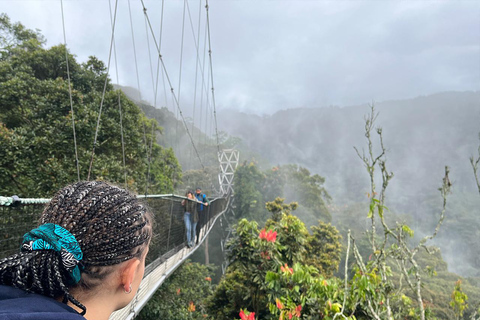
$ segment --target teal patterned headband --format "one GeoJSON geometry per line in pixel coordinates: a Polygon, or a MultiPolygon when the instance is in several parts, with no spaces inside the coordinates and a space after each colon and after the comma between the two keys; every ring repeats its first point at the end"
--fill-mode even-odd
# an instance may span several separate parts
{"type": "Polygon", "coordinates": [[[24,235],[22,250],[34,251],[35,250],[53,250],[60,253],[63,266],[68,270],[75,284],[79,282],[81,277],[80,273],[79,262],[83,259],[83,254],[76,239],[69,231],[58,225],[50,223],[47,223],[32,230],[24,235]]]}

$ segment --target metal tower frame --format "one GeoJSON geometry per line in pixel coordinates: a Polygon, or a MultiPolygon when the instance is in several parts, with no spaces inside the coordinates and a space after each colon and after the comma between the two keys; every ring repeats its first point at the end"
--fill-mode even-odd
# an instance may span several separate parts
{"type": "Polygon", "coordinates": [[[218,157],[220,165],[221,172],[219,174],[219,180],[220,190],[222,195],[233,194],[233,181],[234,173],[238,165],[239,159],[239,151],[234,149],[224,149],[218,153],[218,157]]]}

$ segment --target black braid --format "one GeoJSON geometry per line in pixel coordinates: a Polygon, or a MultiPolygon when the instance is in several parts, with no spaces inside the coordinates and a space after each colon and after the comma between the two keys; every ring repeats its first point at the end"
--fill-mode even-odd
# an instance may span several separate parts
{"type": "Polygon", "coordinates": [[[127,191],[104,182],[94,181],[82,181],[61,189],[52,199],[43,212],[40,220],[41,224],[50,223],[58,224],[74,235],[83,253],[83,258],[80,264],[82,270],[80,283],[71,286],[71,279],[68,271],[63,266],[60,254],[51,250],[25,251],[0,260],[0,284],[9,285],[54,298],[63,298],[64,303],[69,301],[81,309],[84,315],[86,311],[86,307],[70,294],[70,290],[76,286],[90,291],[101,284],[106,277],[115,270],[113,266],[133,258],[139,258],[147,246],[152,236],[152,215],[143,204],[127,191]]]}

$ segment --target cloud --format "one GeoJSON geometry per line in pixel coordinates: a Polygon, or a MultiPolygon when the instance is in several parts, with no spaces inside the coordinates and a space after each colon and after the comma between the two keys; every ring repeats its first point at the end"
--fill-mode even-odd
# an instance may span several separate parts
{"type": "MultiPolygon", "coordinates": [[[[319,107],[331,105],[349,105],[381,100],[407,98],[447,90],[480,90],[480,3],[473,1],[293,1],[240,0],[236,1],[210,0],[209,11],[214,83],[217,108],[230,108],[262,114],[299,106],[319,107]]],[[[148,16],[163,58],[170,82],[185,109],[201,104],[200,97],[205,98],[212,88],[210,69],[205,63],[209,61],[205,8],[197,2],[189,1],[184,15],[184,1],[165,1],[161,25],[162,7],[160,1],[145,1],[148,16]]],[[[169,83],[155,85],[157,78],[165,78],[158,66],[158,54],[140,3],[136,1],[130,1],[135,41],[134,51],[128,1],[121,0],[118,7],[115,34],[119,84],[140,88],[143,97],[153,103],[155,90],[159,106],[167,104],[173,109],[169,83]],[[138,69],[138,86],[134,52],[136,52],[138,69]]],[[[104,61],[108,60],[111,28],[107,1],[65,1],[64,5],[67,39],[71,52],[75,53],[80,61],[85,61],[89,55],[95,55],[104,61]]],[[[15,21],[20,21],[30,28],[41,28],[50,45],[63,42],[59,1],[8,1],[6,12],[15,21]]],[[[112,79],[116,80],[116,70],[112,59],[111,71],[112,79]]]]}

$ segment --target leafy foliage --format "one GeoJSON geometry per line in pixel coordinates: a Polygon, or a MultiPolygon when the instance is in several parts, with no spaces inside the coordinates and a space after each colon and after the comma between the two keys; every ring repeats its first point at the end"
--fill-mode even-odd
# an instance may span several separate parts
{"type": "Polygon", "coordinates": [[[206,314],[205,301],[206,297],[212,293],[211,275],[213,271],[212,267],[186,261],[165,281],[160,290],[157,291],[147,305],[142,310],[136,319],[144,320],[149,319],[172,319],[181,320],[204,319],[206,314]]]}
{"type": "Polygon", "coordinates": [[[243,219],[238,222],[234,238],[228,245],[230,250],[229,257],[231,262],[224,277],[216,289],[208,305],[209,313],[214,319],[227,319],[238,318],[238,313],[241,309],[253,312],[258,319],[277,319],[279,315],[283,317],[299,317],[304,314],[322,314],[334,314],[332,307],[337,310],[342,295],[337,292],[339,281],[333,280],[329,284],[322,281],[326,278],[314,265],[325,266],[325,270],[330,273],[338,267],[340,247],[338,231],[334,228],[321,223],[314,231],[313,235],[309,234],[303,222],[289,212],[295,208],[297,204],[283,204],[283,199],[277,199],[273,202],[267,203],[267,207],[280,219],[269,219],[263,229],[259,230],[257,222],[243,219]],[[324,259],[332,247],[339,256],[327,267],[324,259]],[[328,238],[335,242],[331,244],[331,248],[318,247],[324,234],[331,234],[328,238]],[[279,305],[283,308],[275,307],[279,305]]]}
{"type": "Polygon", "coordinates": [[[273,210],[274,214],[281,209],[264,208],[264,203],[269,202],[274,202],[276,197],[280,197],[284,198],[288,201],[298,201],[295,208],[292,210],[297,210],[296,215],[302,219],[309,226],[314,225],[320,219],[326,222],[331,222],[331,216],[325,203],[330,200],[330,196],[323,186],[325,179],[317,174],[312,175],[307,169],[293,165],[278,166],[262,172],[254,162],[245,163],[237,168],[234,178],[236,209],[235,208],[236,215],[242,218],[253,219],[263,224],[269,216],[267,210],[273,210]]]}
{"type": "Polygon", "coordinates": [[[156,122],[146,118],[138,107],[118,91],[114,91],[107,76],[105,64],[93,56],[84,64],[77,63],[73,55],[67,54],[71,80],[71,96],[74,114],[71,110],[67,69],[65,57],[66,47],[60,45],[45,49],[42,45],[44,40],[38,32],[27,30],[19,23],[11,24],[9,18],[2,14],[0,21],[2,52],[0,63],[0,142],[2,146],[0,153],[0,194],[7,195],[16,194],[23,197],[48,196],[61,187],[78,179],[86,179],[90,168],[95,132],[102,102],[102,92],[106,82],[106,90],[90,179],[106,180],[123,184],[138,192],[160,192],[173,191],[173,181],[178,181],[181,176],[179,166],[172,150],[163,148],[154,142],[156,133],[161,131],[156,122]],[[79,171],[77,171],[73,125],[75,129],[79,171]],[[123,147],[125,151],[125,160],[123,160],[123,147]],[[122,133],[124,142],[122,147],[122,133]]]}

